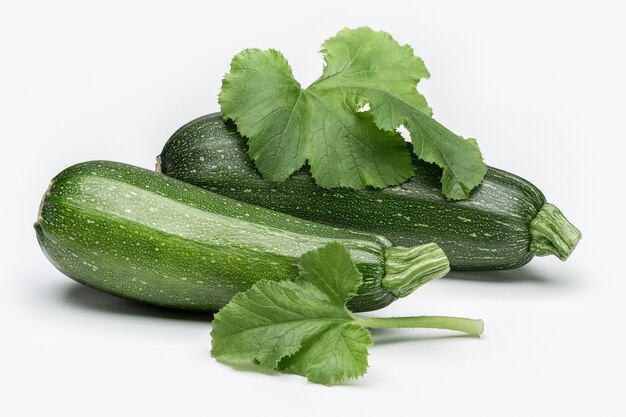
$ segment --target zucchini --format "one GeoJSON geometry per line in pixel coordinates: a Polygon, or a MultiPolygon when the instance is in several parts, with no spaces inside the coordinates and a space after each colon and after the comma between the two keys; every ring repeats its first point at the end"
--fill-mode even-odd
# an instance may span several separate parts
{"type": "Polygon", "coordinates": [[[54,178],[42,201],[35,228],[39,243],[49,260],[63,273],[81,283],[118,296],[166,307],[200,311],[218,311],[237,293],[247,289],[259,279],[283,280],[298,276],[297,261],[302,254],[333,241],[343,242],[363,275],[363,284],[348,305],[354,312],[380,309],[397,298],[408,294],[424,282],[441,276],[449,270],[447,259],[439,247],[433,244],[410,248],[392,247],[386,239],[377,235],[322,225],[230,199],[149,170],[114,162],[94,161],[71,166],[54,178]]]}
{"type": "Polygon", "coordinates": [[[540,190],[523,178],[495,168],[489,168],[483,182],[468,200],[454,202],[445,199],[440,192],[441,169],[433,165],[414,160],[416,175],[404,184],[379,190],[323,189],[317,186],[306,172],[300,171],[284,182],[277,183],[263,180],[246,154],[246,141],[237,133],[234,125],[223,120],[219,112],[196,119],[176,131],[164,147],[157,164],[159,170],[168,175],[226,196],[309,220],[383,235],[397,245],[411,246],[432,242],[438,243],[448,256],[452,270],[496,270],[516,268],[529,262],[534,255],[555,255],[563,261],[568,257],[581,237],[580,233],[555,206],[548,204],[540,190]]]}

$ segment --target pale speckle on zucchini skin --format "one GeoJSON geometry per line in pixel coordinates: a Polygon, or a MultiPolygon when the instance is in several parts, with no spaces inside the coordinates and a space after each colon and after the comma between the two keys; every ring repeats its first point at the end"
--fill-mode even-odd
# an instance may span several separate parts
{"type": "Polygon", "coordinates": [[[489,169],[481,186],[473,192],[469,200],[454,202],[447,201],[441,194],[440,173],[437,167],[415,160],[416,176],[403,184],[381,190],[359,190],[339,189],[328,192],[317,187],[306,172],[298,172],[284,182],[274,183],[263,180],[246,154],[246,141],[236,133],[235,126],[224,121],[218,113],[195,119],[177,131],[166,144],[161,155],[163,173],[168,175],[239,200],[280,211],[305,219],[382,235],[398,246],[413,246],[433,242],[438,243],[449,257],[451,268],[455,270],[489,270],[517,268],[528,262],[533,256],[529,249],[531,236],[527,226],[546,201],[541,192],[526,180],[509,173],[493,168],[489,169]],[[477,247],[489,250],[490,256],[485,257],[485,252],[477,247]],[[202,135],[212,136],[212,140],[205,140],[202,135]]]}
{"type": "Polygon", "coordinates": [[[385,239],[370,233],[357,232],[314,223],[237,201],[144,169],[114,162],[92,161],[70,167],[58,175],[44,198],[39,220],[35,225],[38,240],[46,255],[59,270],[83,284],[123,297],[168,307],[201,311],[216,311],[224,305],[238,292],[248,288],[259,279],[293,279],[298,275],[296,263],[302,254],[332,241],[344,242],[364,277],[364,284],[349,305],[355,311],[373,310],[385,306],[397,298],[380,286],[384,271],[384,251],[390,244],[385,239]]]}

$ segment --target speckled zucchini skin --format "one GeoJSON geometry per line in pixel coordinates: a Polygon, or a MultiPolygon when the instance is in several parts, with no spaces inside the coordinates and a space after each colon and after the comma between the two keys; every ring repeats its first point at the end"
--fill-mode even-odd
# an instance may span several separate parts
{"type": "Polygon", "coordinates": [[[233,125],[224,121],[219,114],[211,114],[192,121],[180,129],[169,139],[160,156],[162,173],[238,200],[269,208],[308,220],[384,235],[395,245],[410,246],[431,242],[439,244],[449,258],[451,268],[457,270],[495,270],[516,268],[529,262],[534,257],[529,248],[531,239],[529,225],[545,202],[541,191],[524,179],[499,169],[489,168],[481,186],[473,192],[469,200],[453,202],[442,197],[440,181],[441,171],[436,166],[415,160],[416,176],[401,185],[380,190],[324,189],[317,187],[306,172],[298,172],[286,181],[278,183],[263,181],[246,154],[246,144],[233,125]]]}
{"type": "Polygon", "coordinates": [[[216,311],[227,303],[236,293],[246,289],[259,279],[294,279],[298,272],[296,262],[302,254],[332,241],[344,243],[365,279],[357,294],[349,301],[349,307],[355,311],[375,310],[385,306],[397,298],[380,286],[384,272],[384,250],[391,245],[387,240],[374,234],[346,230],[319,224],[230,199],[149,170],[115,162],[93,161],[72,166],[54,178],[42,201],[39,217],[35,227],[40,245],[51,262],[63,273],[81,283],[118,296],[166,307],[200,311],[216,311]]]}

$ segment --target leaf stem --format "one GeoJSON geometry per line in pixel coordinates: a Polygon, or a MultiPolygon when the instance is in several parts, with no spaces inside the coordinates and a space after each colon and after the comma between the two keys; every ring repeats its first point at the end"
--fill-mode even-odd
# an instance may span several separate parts
{"type": "Polygon", "coordinates": [[[452,330],[462,332],[476,336],[480,336],[484,329],[484,324],[482,320],[457,317],[441,316],[424,316],[402,317],[393,317],[383,318],[355,316],[355,321],[365,327],[372,328],[431,328],[452,330]]]}

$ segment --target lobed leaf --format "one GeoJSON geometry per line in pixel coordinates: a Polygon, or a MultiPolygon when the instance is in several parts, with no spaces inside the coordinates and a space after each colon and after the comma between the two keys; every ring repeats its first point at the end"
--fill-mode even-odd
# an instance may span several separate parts
{"type": "Polygon", "coordinates": [[[339,243],[331,243],[326,246],[303,255],[300,264],[301,275],[295,283],[288,281],[277,282],[264,280],[258,282],[248,290],[237,295],[215,315],[212,332],[212,355],[219,359],[238,362],[245,361],[255,361],[264,367],[302,375],[317,383],[335,384],[349,378],[355,378],[363,374],[367,367],[367,349],[371,344],[370,334],[366,329],[354,322],[354,317],[345,307],[345,303],[361,283],[362,279],[344,246],[339,243]]]}
{"type": "Polygon", "coordinates": [[[415,155],[443,168],[443,193],[450,199],[464,199],[481,181],[487,170],[475,140],[465,140],[447,129],[430,117],[431,111],[425,99],[416,89],[417,82],[429,76],[422,60],[415,56],[411,47],[399,45],[389,34],[365,28],[354,29],[345,29],[324,43],[322,51],[326,65],[320,78],[304,90],[296,80],[284,56],[275,50],[247,49],[233,58],[230,71],[224,78],[219,100],[224,116],[235,121],[239,132],[248,138],[249,155],[265,179],[276,181],[284,180],[308,161],[313,178],[322,187],[347,187],[357,189],[369,186],[380,188],[401,183],[414,175],[409,152],[403,140],[395,129],[404,124],[411,134],[415,155]],[[369,105],[370,111],[359,111],[365,104],[369,105]]]}

